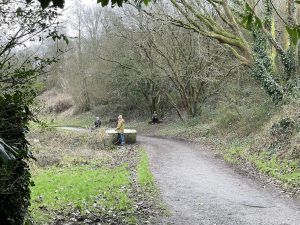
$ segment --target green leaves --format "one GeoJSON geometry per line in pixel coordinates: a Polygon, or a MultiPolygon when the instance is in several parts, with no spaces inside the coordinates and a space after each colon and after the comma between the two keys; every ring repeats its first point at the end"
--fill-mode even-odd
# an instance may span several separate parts
{"type": "Polygon", "coordinates": [[[100,3],[102,7],[107,6],[109,2],[109,0],[97,0],[98,5],[100,3]]]}
{"type": "Polygon", "coordinates": [[[145,0],[143,1],[146,6],[148,5],[151,0],[145,0]]]}
{"type": "MultiPolygon", "coordinates": [[[[51,6],[56,7],[63,8],[64,6],[65,0],[38,0],[40,3],[42,8],[44,9],[50,6],[50,3],[52,2],[52,4],[51,6]]],[[[106,6],[110,3],[112,7],[116,6],[122,7],[123,3],[125,3],[129,1],[127,0],[97,0],[97,3],[102,5],[100,6],[104,7],[106,6]]],[[[147,6],[151,1],[152,0],[135,0],[135,2],[139,7],[143,3],[147,6]]],[[[26,0],[27,3],[31,3],[33,1],[31,0],[26,0]]]]}
{"type": "Polygon", "coordinates": [[[7,164],[9,161],[14,160],[16,159],[17,153],[13,148],[9,146],[1,139],[0,140],[0,161],[4,163],[5,164],[7,164]]]}
{"type": "MultiPolygon", "coordinates": [[[[49,7],[49,6],[52,1],[52,6],[55,7],[63,8],[64,6],[65,0],[38,0],[40,3],[42,8],[44,9],[48,7],[49,7]]],[[[26,4],[27,2],[28,4],[32,2],[32,0],[26,0],[26,4]]]]}
{"type": "Polygon", "coordinates": [[[247,15],[243,17],[242,24],[244,27],[245,28],[249,30],[250,30],[252,25],[253,19],[253,18],[252,14],[248,14],[250,15],[247,15]]]}
{"type": "Polygon", "coordinates": [[[255,20],[254,25],[258,28],[262,28],[262,21],[257,17],[255,17],[255,20]]]}
{"type": "Polygon", "coordinates": [[[254,16],[251,14],[250,14],[243,17],[242,24],[247,30],[251,30],[253,26],[257,28],[262,28],[262,23],[261,19],[256,16],[252,17],[254,16]]]}
{"type": "Polygon", "coordinates": [[[299,26],[289,27],[291,26],[286,26],[286,29],[291,38],[292,43],[295,45],[297,44],[299,39],[300,39],[300,28],[299,26]]]}
{"type": "Polygon", "coordinates": [[[40,2],[43,9],[48,8],[51,2],[53,3],[53,7],[56,7],[63,8],[64,6],[65,1],[63,0],[39,0],[39,2],[40,2]]]}
{"type": "Polygon", "coordinates": [[[111,1],[111,6],[114,7],[116,5],[120,7],[124,4],[122,3],[125,3],[129,0],[97,0],[98,5],[100,3],[102,7],[103,7],[107,6],[111,1]]]}
{"type": "Polygon", "coordinates": [[[22,7],[18,7],[16,11],[17,16],[22,16],[23,13],[21,12],[23,12],[21,8],[22,7]]]}
{"type": "Polygon", "coordinates": [[[248,3],[246,3],[245,10],[245,15],[244,15],[241,23],[247,30],[251,30],[253,26],[257,28],[262,28],[262,23],[261,19],[256,16],[253,10],[248,3]]]}
{"type": "Polygon", "coordinates": [[[50,4],[51,0],[40,0],[41,6],[43,9],[47,8],[50,4]]]}
{"type": "MultiPolygon", "coordinates": [[[[129,1],[127,0],[97,0],[98,5],[99,4],[101,4],[102,7],[104,7],[108,5],[110,4],[108,3],[110,3],[112,7],[116,6],[116,5],[120,7],[122,7],[123,3],[125,3],[129,1]]],[[[151,1],[152,0],[136,0],[134,1],[137,6],[140,7],[143,3],[147,6],[151,1]]]]}
{"type": "MultiPolygon", "coordinates": [[[[248,3],[246,3],[245,8],[245,13],[242,19],[241,23],[245,29],[250,30],[254,27],[257,28],[262,28],[263,26],[261,19],[256,16],[255,13],[251,7],[248,3]]],[[[290,36],[292,42],[295,46],[297,44],[299,39],[300,39],[300,26],[298,25],[296,26],[286,26],[286,29],[287,31],[290,36]]],[[[300,0],[295,0],[295,3],[300,4],[300,0]]]]}
{"type": "Polygon", "coordinates": [[[60,40],[62,39],[67,45],[69,44],[69,40],[67,36],[63,34],[61,34],[56,30],[52,30],[54,31],[49,32],[47,38],[52,38],[53,41],[60,40]]]}

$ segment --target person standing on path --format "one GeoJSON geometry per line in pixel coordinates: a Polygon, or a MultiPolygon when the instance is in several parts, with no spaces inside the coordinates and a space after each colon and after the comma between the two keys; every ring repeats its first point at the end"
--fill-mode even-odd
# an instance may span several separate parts
{"type": "Polygon", "coordinates": [[[121,145],[124,145],[125,143],[125,137],[124,133],[125,125],[125,121],[122,117],[122,115],[119,115],[118,117],[118,121],[117,128],[115,129],[118,133],[118,138],[121,145]]]}

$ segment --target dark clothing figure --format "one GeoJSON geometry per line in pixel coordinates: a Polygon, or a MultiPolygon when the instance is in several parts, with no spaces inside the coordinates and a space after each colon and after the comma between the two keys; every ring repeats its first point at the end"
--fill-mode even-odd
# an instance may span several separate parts
{"type": "Polygon", "coordinates": [[[152,122],[153,124],[158,123],[158,116],[155,110],[152,115],[152,122]]]}
{"type": "Polygon", "coordinates": [[[94,124],[95,124],[95,128],[100,128],[101,124],[101,122],[98,116],[97,118],[96,116],[96,120],[94,124]]]}

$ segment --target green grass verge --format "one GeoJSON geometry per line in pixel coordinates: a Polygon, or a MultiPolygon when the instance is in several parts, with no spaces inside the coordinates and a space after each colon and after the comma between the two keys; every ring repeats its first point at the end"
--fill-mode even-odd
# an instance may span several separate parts
{"type": "Polygon", "coordinates": [[[35,186],[31,187],[32,194],[30,212],[32,219],[37,225],[50,223],[59,220],[64,222],[81,217],[92,220],[97,218],[101,219],[101,224],[117,224],[121,225],[134,224],[145,224],[165,213],[165,206],[160,200],[159,192],[152,174],[149,167],[149,159],[144,149],[132,148],[110,151],[106,152],[108,158],[105,160],[101,158],[84,160],[78,164],[68,164],[64,161],[71,161],[62,158],[63,162],[56,166],[39,167],[35,169],[32,176],[35,186]],[[79,216],[73,216],[74,213],[79,216]]]}
{"type": "Polygon", "coordinates": [[[130,185],[130,174],[126,165],[112,169],[100,169],[90,165],[80,165],[82,166],[77,166],[61,168],[54,167],[38,171],[33,177],[35,185],[31,190],[32,192],[32,202],[30,210],[33,218],[37,224],[42,224],[51,220],[57,211],[62,211],[66,213],[74,208],[79,209],[82,213],[86,210],[93,211],[99,210],[93,206],[96,202],[98,206],[102,209],[114,211],[123,211],[127,212],[128,221],[134,221],[135,219],[133,214],[134,210],[132,201],[129,199],[127,190],[130,185]]]}
{"type": "Polygon", "coordinates": [[[230,147],[228,151],[224,156],[224,159],[232,163],[239,164],[243,162],[243,160],[250,161],[256,166],[258,170],[269,175],[270,176],[275,178],[284,183],[285,187],[286,186],[300,187],[300,164],[299,160],[285,159],[281,159],[275,154],[270,155],[266,152],[256,153],[252,153],[248,152],[246,147],[242,146],[238,146],[234,145],[235,146],[230,147]]]}
{"type": "MultiPolygon", "coordinates": [[[[148,156],[145,150],[141,149],[139,153],[139,162],[137,166],[137,181],[141,198],[138,200],[141,202],[147,202],[147,204],[151,203],[150,204],[149,210],[152,210],[157,214],[161,216],[169,216],[171,215],[169,210],[167,206],[164,202],[161,201],[161,196],[160,196],[158,187],[157,187],[155,179],[150,169],[149,160],[148,156]]],[[[155,217],[151,219],[150,224],[156,224],[155,217]]],[[[143,220],[149,222],[148,218],[147,220],[143,220]]],[[[148,213],[150,212],[145,212],[148,213]]],[[[144,224],[146,223],[141,223],[144,224]]]]}
{"type": "Polygon", "coordinates": [[[149,189],[154,190],[155,188],[155,181],[153,176],[150,170],[149,164],[149,160],[147,154],[144,150],[141,150],[140,153],[140,162],[137,167],[137,172],[138,182],[139,186],[143,189],[149,189]]]}

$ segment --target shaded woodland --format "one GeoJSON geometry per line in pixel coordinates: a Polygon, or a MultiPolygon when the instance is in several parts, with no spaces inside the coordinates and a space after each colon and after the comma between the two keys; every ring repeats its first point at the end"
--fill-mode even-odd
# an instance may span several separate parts
{"type": "Polygon", "coordinates": [[[96,6],[80,5],[79,1],[74,6],[69,25],[72,33],[76,38],[71,40],[68,46],[63,43],[57,42],[47,49],[53,52],[58,48],[70,49],[63,56],[59,63],[54,65],[49,76],[47,89],[54,87],[72,95],[75,101],[78,112],[94,109],[98,107],[117,109],[117,111],[133,111],[141,115],[149,114],[154,111],[159,111],[162,115],[173,110],[183,120],[186,116],[193,117],[201,114],[201,108],[207,102],[217,105],[224,96],[223,92],[228,92],[237,86],[233,84],[238,79],[249,86],[253,91],[247,95],[254,98],[258,90],[263,89],[261,100],[270,100],[276,105],[286,104],[297,99],[298,87],[298,46],[296,34],[299,14],[297,4],[291,0],[286,2],[288,7],[282,8],[279,2],[266,1],[251,5],[242,1],[205,1],[201,2],[172,1],[153,4],[138,10],[133,6],[127,5],[120,9],[101,8],[96,6]],[[255,13],[250,19],[248,15],[253,8],[255,13]]]}

